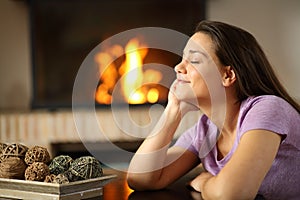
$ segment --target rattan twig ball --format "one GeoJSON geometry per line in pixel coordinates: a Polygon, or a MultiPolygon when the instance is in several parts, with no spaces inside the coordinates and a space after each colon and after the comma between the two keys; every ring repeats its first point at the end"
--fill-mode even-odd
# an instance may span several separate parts
{"type": "Polygon", "coordinates": [[[29,165],[35,162],[42,162],[46,164],[49,163],[50,159],[50,155],[47,149],[47,148],[40,146],[35,146],[31,148],[26,152],[24,161],[25,161],[27,165],[29,165]]]}
{"type": "Polygon", "coordinates": [[[27,166],[23,160],[17,157],[10,157],[8,158],[7,158],[0,163],[0,178],[21,179],[24,179],[24,173],[27,166]]]}
{"type": "Polygon", "coordinates": [[[51,183],[53,183],[55,178],[56,178],[56,175],[52,174],[48,175],[47,175],[44,180],[44,182],[51,183]]]}
{"type": "Polygon", "coordinates": [[[51,174],[47,176],[46,177],[44,181],[44,182],[51,183],[59,183],[57,184],[69,183],[68,177],[64,174],[58,174],[57,176],[53,174],[51,174]]]}
{"type": "Polygon", "coordinates": [[[85,180],[87,179],[99,177],[103,175],[103,172],[102,167],[99,161],[98,160],[91,156],[85,156],[78,158],[72,162],[70,167],[66,174],[67,174],[69,181],[85,180]]]}
{"type": "Polygon", "coordinates": [[[70,165],[73,161],[73,160],[70,156],[66,155],[59,155],[52,159],[51,163],[49,165],[50,173],[53,174],[57,175],[63,173],[69,169],[70,165]]]}
{"type": "Polygon", "coordinates": [[[5,148],[6,146],[7,148],[7,144],[3,143],[0,143],[0,157],[2,153],[2,152],[5,148]]]}
{"type": "Polygon", "coordinates": [[[13,143],[13,144],[8,145],[4,148],[0,157],[0,162],[3,162],[6,158],[13,157],[19,157],[20,159],[24,159],[26,153],[28,149],[28,147],[22,144],[17,143],[13,143]]]}
{"type": "Polygon", "coordinates": [[[47,175],[50,175],[50,171],[48,166],[44,163],[42,162],[35,162],[26,168],[25,173],[25,180],[38,181],[44,181],[47,175]]]}
{"type": "Polygon", "coordinates": [[[53,181],[53,183],[63,184],[64,183],[69,183],[68,177],[64,174],[60,174],[58,175],[57,175],[53,181]]]}

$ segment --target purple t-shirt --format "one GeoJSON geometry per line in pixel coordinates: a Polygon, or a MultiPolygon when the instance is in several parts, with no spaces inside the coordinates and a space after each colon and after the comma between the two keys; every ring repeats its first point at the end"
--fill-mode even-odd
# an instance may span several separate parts
{"type": "Polygon", "coordinates": [[[203,165],[206,170],[214,175],[218,174],[219,172],[229,160],[235,151],[243,134],[250,130],[257,129],[262,129],[272,131],[282,136],[283,139],[276,157],[259,190],[259,194],[263,195],[267,199],[300,199],[300,115],[291,105],[281,98],[270,95],[262,95],[264,96],[250,97],[241,103],[237,126],[237,136],[230,152],[221,160],[217,160],[217,153],[216,138],[218,134],[218,129],[204,114],[195,125],[180,136],[174,146],[179,146],[189,150],[194,153],[200,158],[203,165]]]}

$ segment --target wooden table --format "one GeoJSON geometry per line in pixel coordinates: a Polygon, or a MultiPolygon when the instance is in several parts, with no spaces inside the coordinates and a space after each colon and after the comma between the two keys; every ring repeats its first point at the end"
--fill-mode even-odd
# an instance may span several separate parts
{"type": "Polygon", "coordinates": [[[176,200],[193,199],[198,200],[202,199],[200,193],[189,191],[186,186],[186,183],[193,179],[201,170],[196,168],[186,175],[181,178],[173,184],[163,190],[155,191],[138,192],[130,189],[126,181],[126,173],[112,170],[108,169],[104,169],[104,172],[108,174],[117,174],[117,178],[113,180],[109,183],[104,186],[102,199],[105,200],[162,200],[160,199],[167,200],[176,200]]]}
{"type": "MultiPolygon", "coordinates": [[[[112,173],[117,174],[117,178],[111,181],[111,182],[104,186],[103,191],[103,196],[99,199],[106,200],[202,200],[201,194],[197,192],[189,190],[185,185],[194,178],[201,172],[202,168],[196,168],[169,186],[165,189],[157,191],[151,191],[139,192],[131,190],[128,186],[126,179],[126,173],[112,170],[108,170],[109,174],[112,173]]],[[[264,198],[258,195],[254,200],[263,200],[264,198]]]]}

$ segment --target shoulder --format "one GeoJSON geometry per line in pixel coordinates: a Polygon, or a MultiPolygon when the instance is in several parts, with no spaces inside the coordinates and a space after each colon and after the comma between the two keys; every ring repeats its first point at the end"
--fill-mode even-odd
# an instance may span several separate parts
{"type": "Polygon", "coordinates": [[[293,128],[300,130],[300,118],[299,114],[288,102],[281,98],[276,96],[270,95],[261,95],[263,96],[251,97],[242,102],[240,110],[239,123],[238,125],[241,131],[241,132],[245,132],[249,130],[260,129],[269,130],[276,133],[285,135],[289,133],[293,128]]]}
{"type": "Polygon", "coordinates": [[[272,107],[273,109],[284,108],[291,110],[295,110],[296,111],[289,103],[280,97],[273,95],[261,95],[263,96],[250,97],[243,101],[242,104],[241,108],[244,109],[248,109],[252,108],[256,106],[263,106],[272,107]]]}
{"type": "Polygon", "coordinates": [[[244,116],[251,113],[251,114],[255,113],[260,114],[265,114],[262,116],[279,115],[283,116],[282,115],[286,114],[291,117],[299,116],[299,114],[295,108],[286,101],[280,97],[272,95],[261,95],[263,96],[250,97],[241,103],[240,114],[244,116]]]}

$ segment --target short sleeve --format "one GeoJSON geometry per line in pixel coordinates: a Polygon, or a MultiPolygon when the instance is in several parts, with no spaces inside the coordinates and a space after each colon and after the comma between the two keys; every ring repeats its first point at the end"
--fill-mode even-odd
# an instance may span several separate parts
{"type": "Polygon", "coordinates": [[[241,115],[239,124],[240,128],[240,136],[248,131],[256,129],[262,129],[271,131],[283,136],[283,138],[286,138],[288,134],[293,134],[291,130],[295,127],[300,127],[295,123],[299,123],[299,115],[295,109],[286,101],[280,98],[275,96],[266,95],[264,96],[256,97],[245,103],[248,105],[241,107],[241,115]]]}
{"type": "Polygon", "coordinates": [[[199,152],[203,139],[205,136],[209,121],[206,115],[203,115],[194,126],[189,129],[182,134],[177,140],[174,145],[174,146],[178,146],[188,150],[192,152],[196,155],[198,156],[199,152]]]}
{"type": "Polygon", "coordinates": [[[177,140],[174,145],[174,146],[178,146],[190,151],[196,155],[198,155],[198,152],[195,146],[195,144],[196,130],[197,129],[196,126],[197,126],[195,123],[195,125],[183,133],[177,140]]]}

